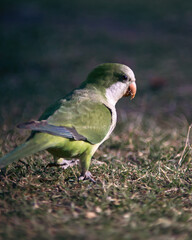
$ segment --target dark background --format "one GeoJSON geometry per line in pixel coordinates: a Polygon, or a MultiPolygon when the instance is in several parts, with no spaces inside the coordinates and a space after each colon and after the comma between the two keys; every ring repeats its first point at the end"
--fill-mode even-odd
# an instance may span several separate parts
{"type": "Polygon", "coordinates": [[[37,118],[47,106],[79,85],[96,65],[106,62],[117,62],[126,64],[134,70],[137,80],[138,91],[135,99],[131,103],[127,98],[118,103],[119,121],[124,120],[131,114],[140,114],[151,117],[158,121],[172,125],[174,120],[182,118],[191,123],[192,113],[191,109],[192,99],[192,69],[191,65],[192,35],[192,1],[170,1],[141,1],[137,0],[91,1],[86,0],[62,1],[42,1],[17,1],[3,0],[0,5],[0,122],[4,130],[13,128],[17,123],[37,118]]]}

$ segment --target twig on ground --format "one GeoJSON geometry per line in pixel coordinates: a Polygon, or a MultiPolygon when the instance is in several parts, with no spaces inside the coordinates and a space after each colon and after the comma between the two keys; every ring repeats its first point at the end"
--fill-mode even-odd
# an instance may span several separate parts
{"type": "MultiPolygon", "coordinates": [[[[190,151],[192,150],[192,146],[191,146],[189,138],[190,136],[190,131],[192,127],[192,125],[191,123],[188,129],[187,138],[186,139],[185,146],[182,153],[178,163],[179,167],[182,166],[185,153],[186,153],[187,148],[189,148],[189,152],[190,151]]],[[[189,164],[189,161],[188,162],[189,164]]]]}

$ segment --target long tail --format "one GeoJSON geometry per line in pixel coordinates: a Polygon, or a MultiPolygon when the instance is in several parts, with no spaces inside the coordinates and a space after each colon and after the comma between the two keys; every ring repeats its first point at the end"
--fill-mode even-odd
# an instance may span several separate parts
{"type": "Polygon", "coordinates": [[[5,167],[9,164],[22,158],[30,155],[42,150],[44,150],[52,146],[51,142],[41,138],[41,142],[36,140],[35,137],[17,147],[12,151],[7,154],[1,158],[0,159],[0,168],[4,168],[5,167]]]}

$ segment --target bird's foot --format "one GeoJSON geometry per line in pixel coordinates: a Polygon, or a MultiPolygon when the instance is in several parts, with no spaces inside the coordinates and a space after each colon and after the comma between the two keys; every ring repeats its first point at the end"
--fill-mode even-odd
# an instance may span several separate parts
{"type": "Polygon", "coordinates": [[[85,173],[82,173],[78,180],[81,181],[88,180],[94,183],[96,183],[96,181],[94,180],[92,175],[90,171],[86,171],[85,173]]]}
{"type": "Polygon", "coordinates": [[[79,164],[79,160],[66,160],[62,158],[59,158],[56,163],[51,163],[46,166],[49,167],[60,167],[64,169],[67,169],[69,167],[74,167],[72,166],[77,165],[79,164]]]}
{"type": "Polygon", "coordinates": [[[73,167],[74,165],[78,165],[79,164],[79,160],[73,160],[75,159],[71,160],[66,160],[62,158],[60,158],[57,160],[57,164],[60,166],[62,167],[60,168],[67,169],[69,167],[73,167]]]}

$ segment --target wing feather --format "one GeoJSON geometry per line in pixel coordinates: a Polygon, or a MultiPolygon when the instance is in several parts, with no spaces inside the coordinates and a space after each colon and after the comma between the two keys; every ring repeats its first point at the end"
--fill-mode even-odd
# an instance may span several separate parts
{"type": "Polygon", "coordinates": [[[91,143],[94,144],[101,142],[105,137],[110,129],[112,118],[111,112],[109,108],[105,106],[105,104],[95,98],[93,99],[88,93],[85,98],[85,96],[74,95],[71,97],[66,99],[62,99],[58,101],[53,105],[46,110],[44,114],[40,117],[39,121],[45,120],[49,126],[49,131],[51,127],[52,135],[54,131],[58,136],[59,130],[61,136],[63,133],[63,137],[71,137],[75,140],[79,140],[78,137],[75,139],[73,135],[75,133],[71,133],[71,129],[75,130],[76,133],[82,140],[85,139],[91,143]],[[56,129],[52,126],[60,127],[56,129]]]}

